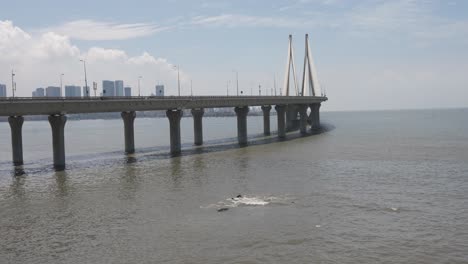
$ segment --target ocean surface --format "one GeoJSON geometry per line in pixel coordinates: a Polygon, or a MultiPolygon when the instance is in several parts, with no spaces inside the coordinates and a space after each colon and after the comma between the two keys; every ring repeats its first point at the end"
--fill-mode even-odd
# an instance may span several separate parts
{"type": "MultiPolygon", "coordinates": [[[[204,118],[205,146],[193,147],[192,118],[182,118],[183,154],[179,157],[168,156],[169,132],[167,119],[139,118],[135,119],[135,137],[137,153],[127,157],[123,152],[123,122],[119,120],[92,120],[68,121],[66,125],[67,171],[55,172],[52,168],[51,126],[45,121],[24,121],[23,136],[25,166],[14,168],[11,164],[10,130],[7,123],[0,123],[0,263],[289,263],[468,263],[468,109],[445,110],[379,111],[373,112],[325,112],[321,114],[324,131],[319,134],[302,137],[296,132],[289,133],[286,141],[278,141],[275,136],[262,137],[262,117],[248,117],[249,147],[239,148],[236,143],[236,119],[231,117],[204,118]]],[[[272,130],[276,130],[276,116],[271,117],[272,130]]]]}

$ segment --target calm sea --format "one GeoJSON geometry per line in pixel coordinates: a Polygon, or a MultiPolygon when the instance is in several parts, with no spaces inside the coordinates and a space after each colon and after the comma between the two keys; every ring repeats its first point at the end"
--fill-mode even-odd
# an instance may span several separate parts
{"type": "MultiPolygon", "coordinates": [[[[442,110],[355,112],[336,112],[322,113],[322,122],[327,130],[317,135],[300,137],[297,132],[289,133],[288,140],[279,142],[275,137],[262,137],[262,117],[249,117],[248,124],[251,145],[243,148],[236,146],[236,118],[204,118],[204,130],[206,145],[200,148],[193,147],[192,118],[183,118],[182,124],[183,156],[172,158],[168,155],[168,120],[136,118],[135,137],[138,152],[130,157],[123,154],[123,124],[121,120],[68,121],[66,127],[67,171],[56,172],[52,169],[51,134],[49,125],[46,121],[24,122],[23,137],[25,165],[16,171],[11,165],[10,131],[7,123],[0,123],[0,263],[365,263],[468,263],[468,109],[442,110]]],[[[272,129],[276,130],[276,119],[272,116],[272,129]]]]}

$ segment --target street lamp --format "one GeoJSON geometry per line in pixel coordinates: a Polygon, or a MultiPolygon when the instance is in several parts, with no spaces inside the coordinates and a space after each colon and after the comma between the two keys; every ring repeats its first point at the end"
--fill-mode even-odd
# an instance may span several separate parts
{"type": "Polygon", "coordinates": [[[178,85],[178,96],[180,96],[180,80],[179,67],[180,69],[179,65],[174,65],[174,69],[177,69],[177,73],[178,85]]]}
{"type": "Polygon", "coordinates": [[[192,80],[190,80],[190,83],[191,95],[193,98],[193,87],[192,80]]]}
{"type": "Polygon", "coordinates": [[[230,80],[228,80],[227,83],[227,96],[229,96],[229,90],[230,80]]]}
{"type": "Polygon", "coordinates": [[[142,77],[143,76],[139,76],[138,79],[138,96],[140,97],[141,96],[140,89],[140,81],[142,77]]]}
{"type": "Polygon", "coordinates": [[[276,84],[276,74],[274,74],[274,95],[276,96],[277,95],[276,84]]]}
{"type": "Polygon", "coordinates": [[[11,74],[12,84],[12,97],[15,97],[16,85],[15,81],[14,83],[14,78],[15,74],[13,69],[11,74]]]}
{"type": "Polygon", "coordinates": [[[87,80],[86,65],[86,60],[82,59],[79,60],[82,62],[83,62],[84,69],[85,83],[86,96],[89,96],[89,92],[88,90],[89,88],[87,84],[87,80]]]}
{"type": "Polygon", "coordinates": [[[236,73],[236,84],[237,96],[239,96],[239,84],[238,75],[238,71],[234,70],[232,71],[236,73]]]}
{"type": "Polygon", "coordinates": [[[62,79],[64,75],[62,72],[60,75],[60,90],[62,94],[63,80],[62,79]]]}

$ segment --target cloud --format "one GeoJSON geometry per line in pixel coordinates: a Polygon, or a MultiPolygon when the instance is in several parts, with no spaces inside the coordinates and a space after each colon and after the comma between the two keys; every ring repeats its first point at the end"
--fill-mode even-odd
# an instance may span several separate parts
{"type": "Polygon", "coordinates": [[[152,23],[139,23],[123,24],[90,20],[78,20],[74,21],[71,21],[61,25],[40,30],[43,32],[49,31],[68,36],[73,39],[86,40],[120,40],[148,36],[163,31],[168,30],[170,27],[159,26],[152,23]]]}
{"type": "MultiPolygon", "coordinates": [[[[121,50],[94,46],[84,51],[73,44],[68,36],[52,32],[41,33],[36,35],[27,32],[16,26],[10,21],[0,21],[0,72],[0,83],[7,83],[10,78],[9,74],[13,68],[16,74],[17,90],[19,96],[31,96],[31,91],[38,87],[59,86],[59,76],[63,73],[64,84],[74,84],[83,86],[84,82],[83,64],[79,60],[86,59],[88,83],[97,82],[100,92],[102,80],[106,79],[113,80],[124,80],[125,84],[134,87],[135,92],[139,76],[143,76],[141,83],[142,94],[147,95],[154,92],[154,85],[158,82],[173,84],[177,78],[177,74],[172,65],[165,59],[156,57],[144,51],[140,55],[132,56],[121,50]]],[[[190,77],[182,70],[180,74],[182,82],[186,88],[190,77]]]]}
{"type": "Polygon", "coordinates": [[[287,28],[296,27],[303,27],[310,24],[311,20],[299,19],[285,18],[279,17],[257,16],[253,16],[238,14],[222,14],[215,16],[197,16],[193,18],[190,23],[191,25],[214,26],[237,27],[283,27],[287,28]]]}

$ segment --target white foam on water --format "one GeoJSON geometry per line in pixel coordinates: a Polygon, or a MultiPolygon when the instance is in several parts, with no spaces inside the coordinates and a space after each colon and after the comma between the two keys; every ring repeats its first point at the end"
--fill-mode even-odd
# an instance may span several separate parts
{"type": "Polygon", "coordinates": [[[233,204],[237,206],[240,205],[260,206],[263,206],[269,204],[270,202],[266,200],[259,197],[242,197],[238,198],[232,198],[227,200],[231,200],[233,204]]]}
{"type": "Polygon", "coordinates": [[[244,196],[240,197],[228,198],[226,200],[218,202],[219,203],[212,204],[205,206],[200,206],[200,208],[205,209],[215,208],[217,209],[225,207],[230,208],[241,206],[264,206],[272,203],[279,204],[285,204],[285,201],[289,199],[285,198],[282,198],[270,196],[244,196]]]}

